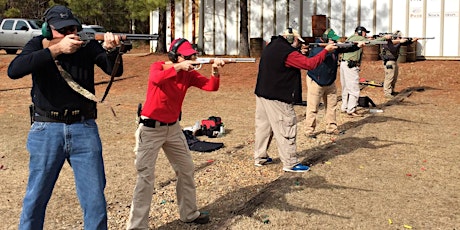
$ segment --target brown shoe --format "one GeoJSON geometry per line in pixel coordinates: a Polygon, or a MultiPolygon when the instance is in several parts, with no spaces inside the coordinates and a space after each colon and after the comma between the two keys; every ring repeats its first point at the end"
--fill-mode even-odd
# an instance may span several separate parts
{"type": "Polygon", "coordinates": [[[353,113],[348,113],[348,116],[351,117],[362,117],[364,116],[355,112],[351,112],[353,113]]]}
{"type": "Polygon", "coordinates": [[[389,100],[395,99],[393,98],[396,96],[391,95],[385,95],[385,98],[389,100]]]}
{"type": "Polygon", "coordinates": [[[200,224],[205,224],[209,223],[210,219],[208,214],[203,213],[199,213],[201,214],[194,220],[190,222],[187,223],[191,223],[200,224]]]}
{"type": "Polygon", "coordinates": [[[337,129],[336,129],[332,131],[327,132],[329,131],[326,131],[326,134],[333,135],[339,135],[343,132],[341,132],[337,129]]]}

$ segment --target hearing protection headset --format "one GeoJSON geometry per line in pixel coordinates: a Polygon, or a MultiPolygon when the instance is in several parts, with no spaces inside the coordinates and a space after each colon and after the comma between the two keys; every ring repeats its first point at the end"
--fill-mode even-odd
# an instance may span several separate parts
{"type": "Polygon", "coordinates": [[[188,40],[186,39],[182,38],[176,42],[171,48],[172,49],[168,52],[168,56],[169,60],[173,62],[173,63],[177,63],[178,61],[179,54],[177,52],[178,48],[186,41],[188,40]]]}
{"type": "Polygon", "coordinates": [[[363,31],[363,27],[362,26],[358,26],[355,31],[358,35],[363,36],[363,33],[362,35],[363,31]]]}
{"type": "Polygon", "coordinates": [[[42,36],[47,39],[50,40],[53,38],[52,32],[46,16],[51,8],[48,8],[44,13],[43,17],[44,23],[43,22],[41,30],[42,32],[42,36]]]}
{"type": "Polygon", "coordinates": [[[286,40],[288,41],[288,43],[292,44],[294,41],[294,36],[292,28],[288,28],[288,33],[290,33],[286,36],[286,40]]]}
{"type": "Polygon", "coordinates": [[[328,33],[330,32],[330,28],[326,30],[322,35],[322,39],[324,42],[328,42],[328,33]]]}
{"type": "MultiPolygon", "coordinates": [[[[43,22],[41,30],[42,32],[42,36],[48,40],[52,40],[53,38],[52,30],[49,23],[48,22],[47,15],[49,12],[54,6],[49,8],[44,12],[43,18],[44,24],[43,22]]],[[[77,17],[73,16],[74,18],[78,23],[77,27],[77,31],[81,31],[82,29],[82,25],[80,21],[77,17]]]]}

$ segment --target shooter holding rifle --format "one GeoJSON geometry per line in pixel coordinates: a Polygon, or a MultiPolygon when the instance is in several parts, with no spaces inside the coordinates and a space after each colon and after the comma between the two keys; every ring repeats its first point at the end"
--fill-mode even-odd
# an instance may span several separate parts
{"type": "MultiPolygon", "coordinates": [[[[341,112],[346,113],[351,117],[361,117],[361,114],[357,113],[356,109],[358,105],[358,101],[360,93],[359,82],[360,77],[359,75],[361,63],[362,53],[362,48],[356,51],[343,54],[342,59],[340,66],[340,77],[342,89],[342,99],[341,112]]],[[[355,33],[348,38],[347,42],[363,41],[365,42],[372,41],[367,38],[367,33],[371,32],[361,25],[355,28],[355,33]]],[[[387,35],[384,37],[378,38],[374,41],[384,41],[388,39],[391,39],[391,35],[387,35]]]]}
{"type": "Polygon", "coordinates": [[[194,178],[194,163],[185,137],[180,124],[180,116],[186,93],[190,87],[195,87],[205,91],[217,91],[220,85],[220,70],[227,62],[218,58],[213,59],[212,69],[210,78],[203,75],[196,70],[194,65],[200,64],[196,59],[196,51],[187,39],[180,38],[172,41],[168,55],[169,61],[159,61],[151,64],[147,86],[147,91],[144,106],[140,112],[139,125],[135,134],[136,138],[135,155],[135,166],[137,173],[137,180],[134,190],[129,218],[127,224],[127,229],[148,229],[150,206],[154,192],[155,168],[156,161],[161,148],[173,167],[177,177],[176,193],[180,221],[188,223],[205,224],[209,222],[209,215],[199,211],[196,202],[196,190],[194,178]]]}
{"type": "MultiPolygon", "coordinates": [[[[391,36],[391,39],[387,39],[387,44],[383,45],[381,51],[380,56],[383,61],[385,78],[384,76],[383,91],[386,99],[393,99],[396,94],[397,94],[394,89],[396,84],[399,72],[399,68],[397,60],[399,56],[401,46],[407,46],[420,39],[418,38],[406,38],[402,37],[402,33],[398,30],[391,34],[384,33],[386,34],[383,36],[391,36]]],[[[423,38],[426,39],[432,39],[430,38],[423,38]]]]}
{"type": "MultiPolygon", "coordinates": [[[[114,68],[117,56],[112,50],[119,45],[121,39],[109,32],[104,34],[104,48],[97,41],[90,41],[84,47],[76,32],[81,29],[81,24],[74,16],[70,9],[61,5],[55,5],[44,12],[45,21],[42,28],[42,35],[32,38],[10,64],[8,68],[8,76],[12,79],[17,79],[31,75],[33,86],[31,90],[32,106],[32,123],[27,140],[27,149],[29,153],[29,177],[23,203],[18,229],[43,229],[47,206],[64,163],[69,162],[74,173],[76,190],[83,213],[84,222],[83,229],[107,229],[107,207],[104,192],[106,181],[102,151],[102,146],[96,121],[97,115],[97,100],[89,95],[75,92],[68,80],[78,83],[79,88],[93,95],[95,91],[94,80],[94,70],[95,64],[106,73],[115,76],[121,76],[123,72],[123,64],[121,58],[118,69],[114,68]]],[[[60,204],[65,204],[66,200],[60,200],[60,204]]]]}
{"type": "Polygon", "coordinates": [[[308,45],[311,49],[309,53],[310,58],[318,54],[328,45],[333,44],[339,48],[327,54],[325,59],[319,66],[312,70],[307,71],[307,76],[306,81],[308,90],[307,99],[306,117],[305,122],[305,135],[310,138],[316,138],[314,132],[317,125],[317,116],[319,104],[322,98],[325,105],[326,134],[336,135],[340,135],[340,129],[339,131],[336,117],[337,97],[336,79],[337,75],[338,63],[339,54],[343,53],[352,52],[358,50],[367,43],[372,41],[354,41],[342,43],[337,43],[340,38],[333,29],[329,28],[324,31],[321,37],[316,38],[316,43],[309,43],[308,45]]]}

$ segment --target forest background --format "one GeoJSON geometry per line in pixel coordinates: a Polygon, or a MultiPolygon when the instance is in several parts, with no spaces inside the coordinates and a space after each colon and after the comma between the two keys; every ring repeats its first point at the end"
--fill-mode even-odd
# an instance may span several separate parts
{"type": "MultiPolygon", "coordinates": [[[[176,0],[54,0],[0,0],[0,14],[0,18],[20,18],[39,19],[43,20],[43,13],[50,7],[54,5],[64,5],[70,8],[76,17],[84,24],[94,24],[103,26],[107,31],[125,33],[137,33],[146,34],[150,33],[149,16],[151,11],[158,10],[159,13],[158,32],[153,32],[159,34],[158,43],[155,53],[167,53],[166,41],[167,15],[166,8],[168,5],[175,6],[176,0]]],[[[241,43],[239,52],[240,56],[249,56],[248,21],[248,13],[247,0],[240,0],[239,4],[241,13],[240,20],[240,39],[241,43]]],[[[192,0],[192,4],[197,4],[197,1],[192,0]]]]}

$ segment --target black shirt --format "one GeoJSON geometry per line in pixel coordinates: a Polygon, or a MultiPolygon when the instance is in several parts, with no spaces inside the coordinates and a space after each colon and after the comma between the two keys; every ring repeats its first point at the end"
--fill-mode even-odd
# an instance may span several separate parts
{"type": "MultiPolygon", "coordinates": [[[[44,49],[42,44],[43,36],[38,36],[31,39],[24,47],[22,51],[10,64],[8,68],[8,76],[12,79],[18,79],[32,73],[32,86],[31,95],[33,104],[42,110],[47,111],[63,111],[67,109],[73,110],[78,109],[82,111],[94,112],[96,109],[96,103],[86,98],[73,90],[65,81],[61,76],[57,67],[48,48],[44,49]]],[[[92,40],[73,54],[61,54],[56,59],[78,84],[93,94],[95,93],[94,80],[94,65],[98,66],[106,73],[110,75],[116,58],[116,52],[108,54],[97,41],[92,40]]],[[[121,61],[116,76],[121,76],[123,72],[123,66],[121,61]]]]}

